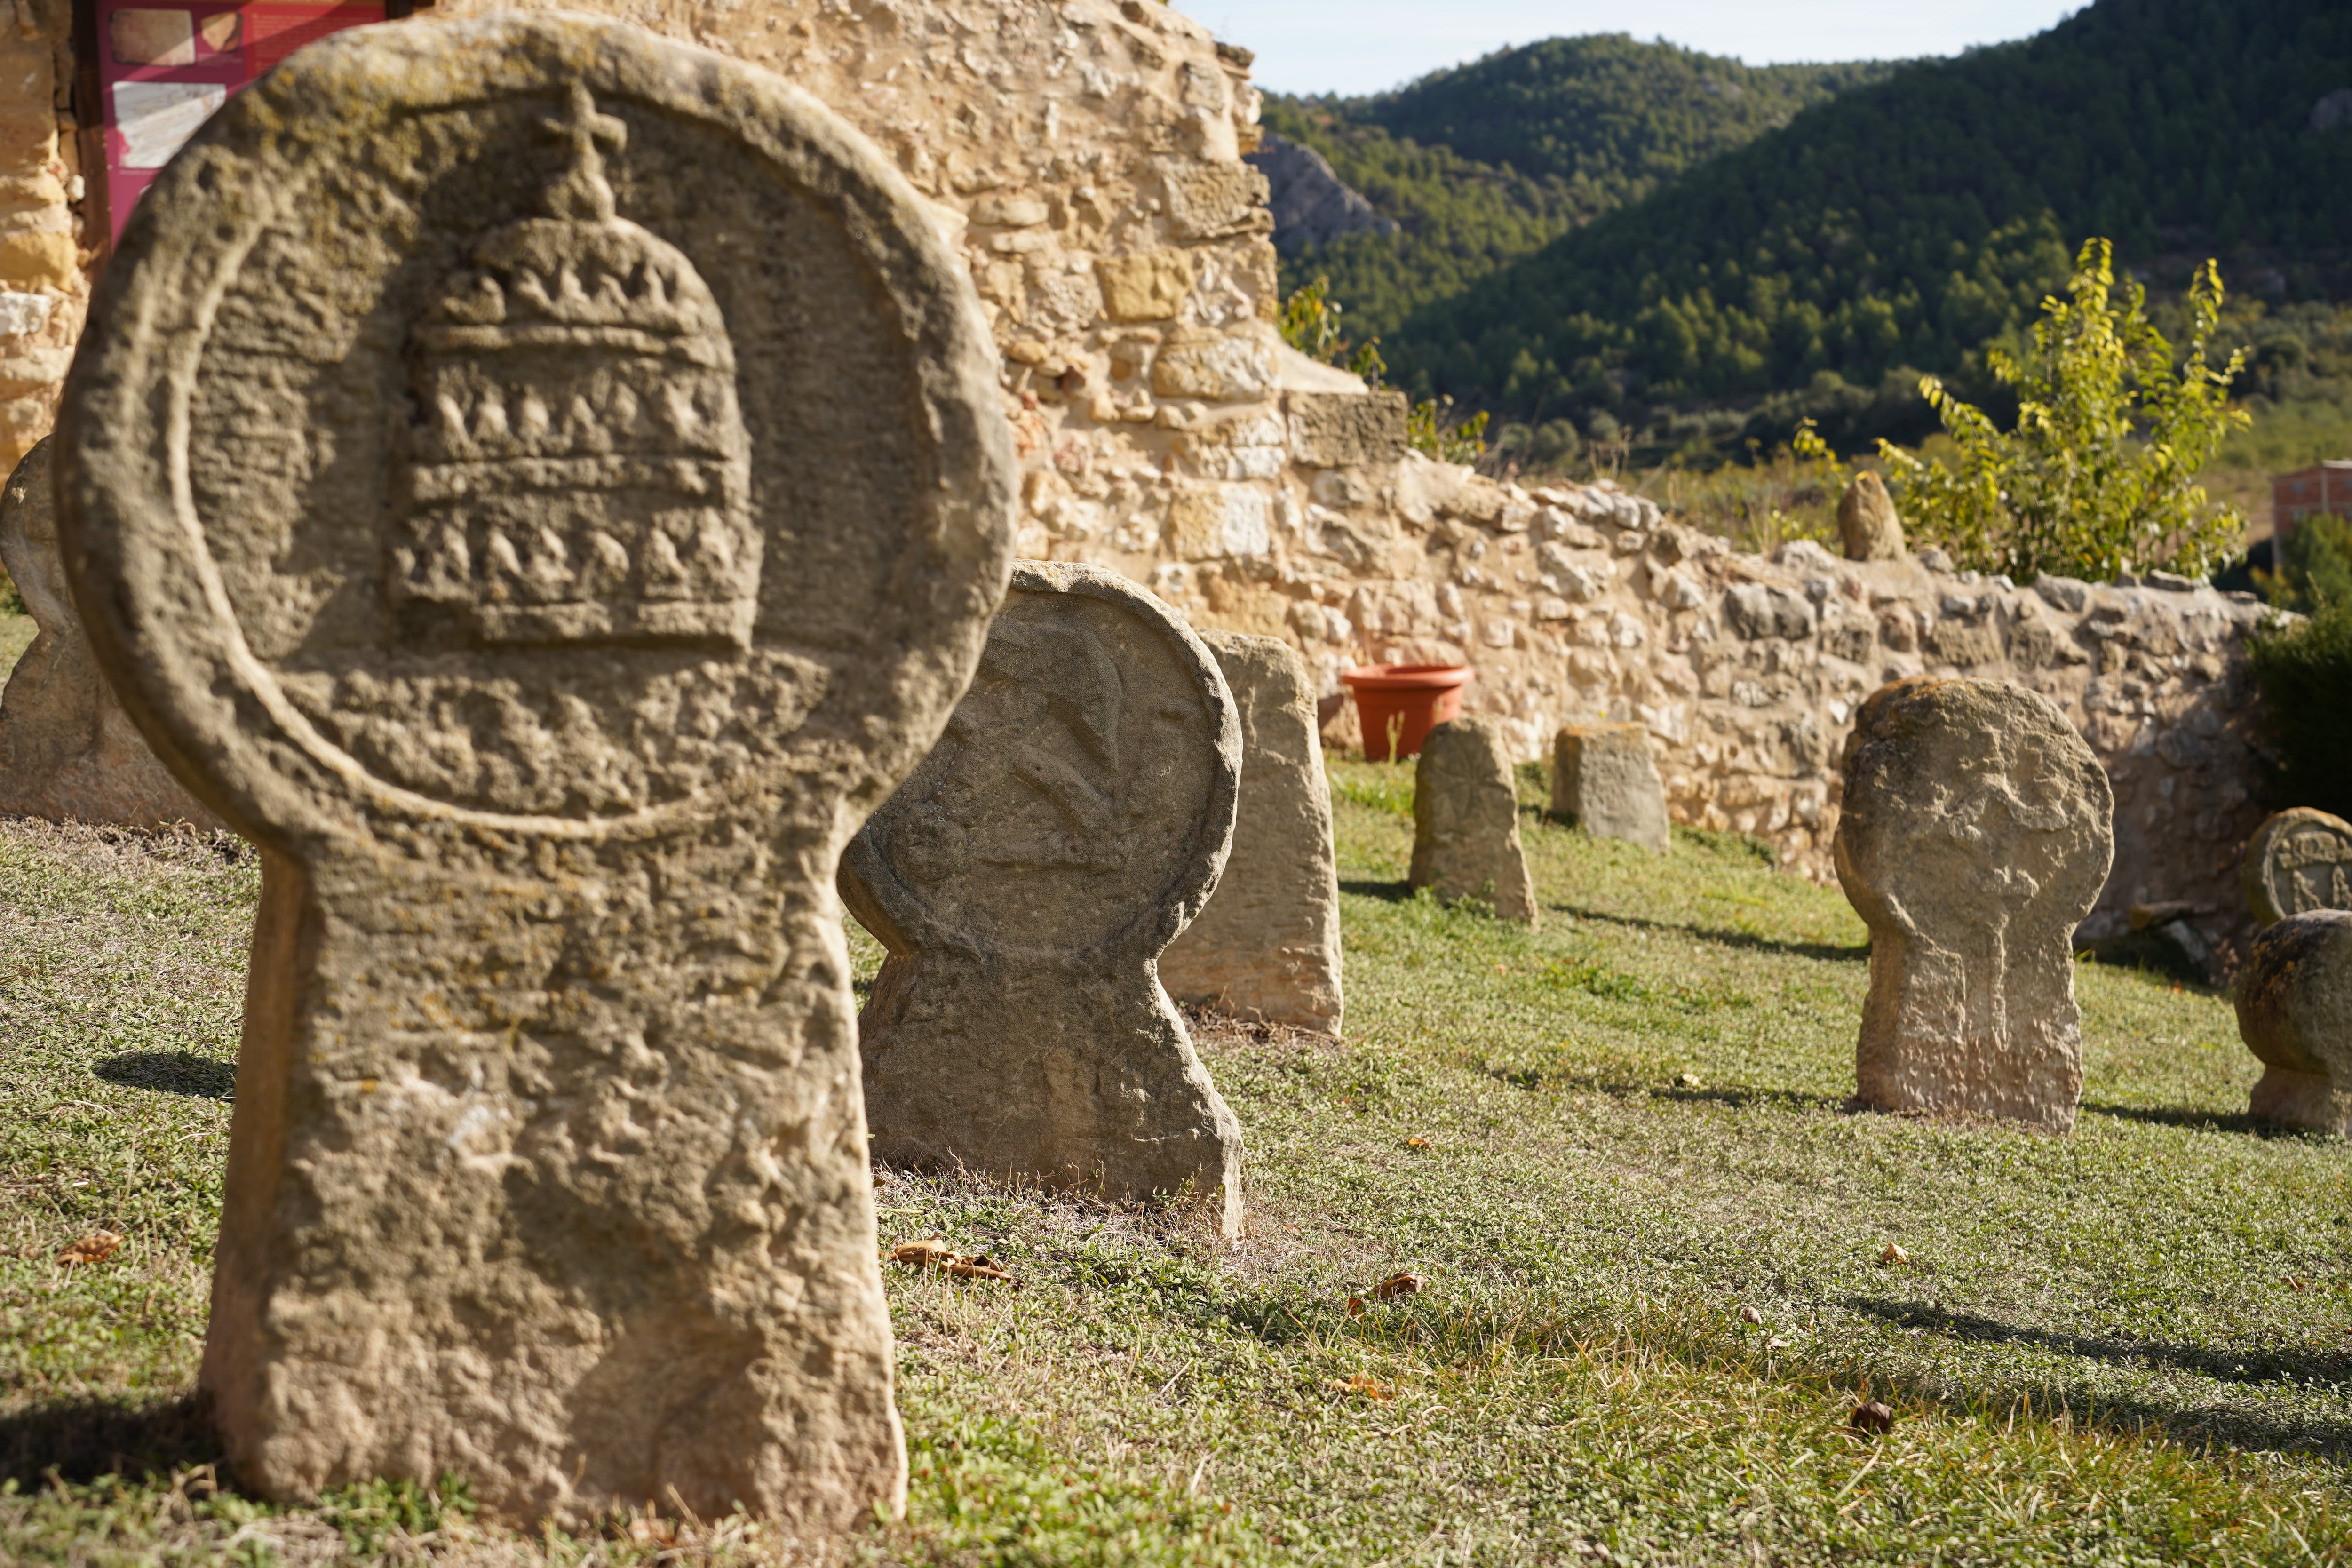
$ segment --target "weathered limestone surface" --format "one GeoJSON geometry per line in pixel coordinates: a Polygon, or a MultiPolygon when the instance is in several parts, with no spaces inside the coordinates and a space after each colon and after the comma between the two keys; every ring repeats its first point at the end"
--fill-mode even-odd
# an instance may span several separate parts
{"type": "Polygon", "coordinates": [[[1533,927],[1539,918],[1519,836],[1513,763],[1501,726],[1489,717],[1465,717],[1433,727],[1416,762],[1414,807],[1415,835],[1408,878],[1412,888],[1429,888],[1442,900],[1477,899],[1490,903],[1498,918],[1533,927]]]}
{"type": "Polygon", "coordinates": [[[848,126],[769,75],[604,21],[514,18],[341,34],[233,100],[146,196],[103,280],[104,325],[82,344],[59,423],[58,462],[65,557],[101,663],[173,771],[266,853],[204,1380],[244,1484],[285,1498],[368,1477],[463,1477],[496,1515],[579,1521],[647,1502],[713,1519],[740,1506],[822,1531],[898,1505],[905,1485],[835,869],[845,841],[929,749],[971,675],[1009,572],[1013,472],[977,302],[913,192],[848,126]]]}
{"type": "Polygon", "coordinates": [[[56,531],[50,441],[46,437],[18,464],[0,493],[0,557],[40,630],[10,673],[0,703],[0,813],[150,828],[180,822],[217,828],[221,822],[194,800],[154,756],[108,686],[69,597],[56,531]]]}
{"type": "Polygon", "coordinates": [[[1210,631],[1200,635],[1216,659],[1238,710],[1243,739],[1243,766],[1232,850],[1213,898],[1161,957],[1158,970],[1164,987],[1178,1001],[1202,1003],[1241,1017],[1339,1035],[1343,1022],[1341,944],[1330,798],[1324,773],[1313,681],[1296,650],[1274,637],[1210,631]]]}
{"type": "Polygon", "coordinates": [[[72,22],[75,7],[66,0],[17,0],[0,9],[0,468],[13,468],[51,426],[60,386],[87,312],[89,287],[77,233],[77,207],[85,196],[79,141],[61,108],[73,83],[72,22]]]}
{"type": "Polygon", "coordinates": [[[2266,1069],[2250,1094],[2252,1115],[2340,1138],[2352,1136],[2352,913],[2329,910],[2287,915],[2258,934],[2235,994],[2241,1037],[2266,1069]]]}
{"type": "MultiPolygon", "coordinates": [[[[2131,905],[2182,902],[2226,963],[2254,930],[2238,895],[2240,852],[2258,821],[2260,713],[2243,653],[2262,607],[2213,591],[2048,583],[2031,589],[1959,571],[1932,551],[1853,562],[1805,541],[1758,556],[1678,525],[1609,482],[1520,488],[1406,453],[1394,399],[1365,398],[1361,383],[1276,346],[1278,284],[1263,178],[1242,161],[1261,138],[1247,54],[1158,0],[909,0],[857,7],[825,0],[565,1],[781,71],[875,139],[918,188],[982,293],[1023,473],[1020,553],[1099,564],[1149,584],[1193,625],[1280,637],[1300,648],[1325,698],[1360,663],[1472,663],[1467,710],[1500,720],[1517,759],[1545,756],[1559,724],[1611,721],[1648,726],[1675,822],[1766,837],[1789,867],[1828,880],[1842,786],[1835,763],[1863,696],[1887,681],[1937,674],[2015,680],[2055,700],[2106,767],[2116,790],[2117,869],[2083,931],[2087,939],[2121,933],[2131,905]],[[1740,614],[1733,590],[1767,590],[1763,619],[1740,614]]],[[[79,329],[79,273],[44,284],[75,215],[39,204],[0,214],[0,224],[56,232],[0,257],[27,258],[21,310],[0,291],[0,322],[44,323],[0,348],[30,374],[79,329]]],[[[0,100],[24,118],[26,159],[58,157],[51,87],[72,77],[62,0],[18,9],[25,50],[56,52],[49,67],[0,74],[0,100]]],[[[444,0],[402,26],[431,27],[504,0],[444,0]]],[[[7,405],[38,425],[48,392],[7,405]]]]}
{"type": "Polygon", "coordinates": [[[1898,561],[1908,555],[1899,515],[1880,476],[1866,470],[1857,474],[1839,501],[1837,519],[1845,559],[1852,561],[1898,561]]]}
{"type": "Polygon", "coordinates": [[[1603,723],[1564,726],[1558,731],[1554,742],[1551,811],[1593,837],[1624,839],[1660,852],[1667,850],[1670,839],[1666,805],[1647,727],[1637,724],[1603,723]]]}
{"type": "Polygon", "coordinates": [[[2321,910],[2352,910],[2352,825],[2326,812],[2298,807],[2266,817],[2248,843],[2242,867],[2242,889],[2246,906],[2259,924],[2268,926],[2288,917],[2321,910]]]}
{"type": "Polygon", "coordinates": [[[1860,1098],[1874,1109],[1997,1116],[2062,1131],[2073,1126],[2081,1081],[2079,1012],[2073,994],[2072,935],[2109,873],[2113,797],[2096,760],[2053,703],[2018,686],[1964,679],[1903,682],[1876,691],[1863,707],[1844,765],[1846,794],[1835,849],[1840,883],[1872,931],[1871,980],[1856,1052],[1860,1098]]]}
{"type": "Polygon", "coordinates": [[[1150,596],[1114,574],[1079,566],[1022,564],[975,679],[938,747],[858,836],[843,864],[842,889],[856,914],[890,952],[859,1021],[866,1100],[876,1158],[895,1163],[968,1169],[1129,1196],[1185,1193],[1220,1202],[1226,1234],[1240,1233],[1241,1126],[1214,1089],[1154,970],[1161,952],[1211,897],[1232,843],[1243,752],[1238,715],[1210,650],[1150,596]]]}

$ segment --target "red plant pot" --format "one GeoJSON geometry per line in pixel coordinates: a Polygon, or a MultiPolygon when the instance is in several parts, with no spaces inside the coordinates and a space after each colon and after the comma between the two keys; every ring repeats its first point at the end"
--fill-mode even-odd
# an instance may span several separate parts
{"type": "Polygon", "coordinates": [[[1388,665],[1366,667],[1343,671],[1340,678],[1355,700],[1368,761],[1386,761],[1417,755],[1431,728],[1460,716],[1462,689],[1475,674],[1470,667],[1459,665],[1388,665]]]}

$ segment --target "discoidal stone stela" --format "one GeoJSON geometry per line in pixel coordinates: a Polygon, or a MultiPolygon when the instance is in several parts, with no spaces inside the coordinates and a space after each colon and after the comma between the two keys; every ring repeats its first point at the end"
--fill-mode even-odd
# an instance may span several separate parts
{"type": "Polygon", "coordinates": [[[824,1531],[899,1507],[905,1490],[835,867],[850,835],[929,750],[969,679],[1009,572],[1013,460],[976,298],[912,193],[869,143],[774,76],[615,23],[515,16],[352,31],[304,50],[214,118],[145,195],[106,271],[59,419],[60,519],[76,604],[124,705],[178,777],[266,852],[203,1380],[244,1485],[286,1499],[373,1477],[463,1478],[494,1516],[574,1522],[644,1503],[719,1518],[737,1508],[824,1531]]]}
{"type": "Polygon", "coordinates": [[[1167,1194],[1213,1202],[1225,1235],[1240,1233],[1241,1126],[1217,1092],[1156,973],[1159,955],[1211,898],[1232,843],[1243,750],[1236,709],[1209,648],[1152,596],[1114,574],[1087,566],[1022,563],[977,674],[939,746],[858,836],[843,861],[842,889],[858,918],[889,950],[860,1021],[866,1100],[877,1158],[899,1165],[965,1170],[1129,1199],[1167,1194]]]}
{"type": "Polygon", "coordinates": [[[1840,884],[1871,931],[1870,982],[1856,1046],[1859,1099],[1875,1109],[2002,1118],[2063,1131],[2074,1126],[2082,1079],[2080,1012],[2074,998],[2072,935],[2104,886],[2113,858],[2113,794],[2104,769],[2053,702],[2017,685],[1967,679],[1906,681],[1879,689],[1861,707],[1844,765],[1846,792],[1834,849],[1840,884]]]}

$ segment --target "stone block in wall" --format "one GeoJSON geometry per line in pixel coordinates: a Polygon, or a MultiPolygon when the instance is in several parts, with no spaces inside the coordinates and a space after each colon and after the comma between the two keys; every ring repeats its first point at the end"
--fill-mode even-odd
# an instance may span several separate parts
{"type": "Polygon", "coordinates": [[[0,290],[0,336],[23,336],[43,331],[48,323],[54,308],[53,297],[44,294],[0,290]]]}
{"type": "Polygon", "coordinates": [[[2088,584],[2077,579],[2045,574],[2036,579],[2033,585],[2036,593],[2052,606],[2070,614],[2079,615],[2084,608],[2088,595],[2088,584]]]}
{"type": "Polygon", "coordinates": [[[1825,624],[1821,629],[1820,643],[1824,653],[1850,663],[1861,665],[1871,661],[1877,641],[1874,625],[1869,619],[1848,616],[1825,624]]]}
{"type": "Polygon", "coordinates": [[[2052,664],[2058,658],[2058,643],[2054,631],[2041,616],[2029,611],[2018,615],[2010,623],[2005,637],[2007,656],[2011,664],[2021,670],[2040,669],[2052,664]]]}
{"type": "Polygon", "coordinates": [[[1270,502],[1265,491],[1245,484],[1213,483],[1181,486],[1171,499],[1166,542],[1169,551],[1180,560],[1193,561],[1265,554],[1271,549],[1270,502]]]}
{"type": "Polygon", "coordinates": [[[1106,312],[1114,322],[1136,322],[1174,318],[1195,281],[1192,255],[1181,249],[1158,249],[1131,256],[1097,258],[1096,265],[1106,312]]]}
{"type": "Polygon", "coordinates": [[[2002,656],[2001,640],[1993,626],[1947,617],[1938,621],[1926,638],[1926,652],[1939,662],[1965,668],[2000,662],[2002,656]]]}
{"type": "Polygon", "coordinates": [[[1260,409],[1242,411],[1238,416],[1205,421],[1181,433],[1174,447],[1202,478],[1232,481],[1277,479],[1289,465],[1286,426],[1278,415],[1260,409]]]}
{"type": "Polygon", "coordinates": [[[1234,283],[1255,301],[1258,318],[1269,321],[1278,320],[1282,298],[1279,283],[1279,255],[1270,239],[1255,237],[1231,247],[1226,261],[1234,283]]]}
{"type": "Polygon", "coordinates": [[[1169,162],[1161,165],[1162,183],[1167,193],[1166,214],[1171,226],[1180,238],[1201,240],[1272,232],[1273,218],[1267,205],[1271,188],[1265,176],[1251,165],[1236,162],[1190,164],[1169,162]]]}
{"type": "Polygon", "coordinates": [[[79,277],[79,252],[71,235],[55,231],[19,231],[0,235],[0,283],[16,290],[41,288],[68,292],[79,277]]]}
{"type": "Polygon", "coordinates": [[[1181,328],[1171,333],[1155,357],[1152,367],[1152,391],[1162,396],[1226,402],[1268,396],[1276,384],[1275,358],[1270,344],[1262,339],[1197,328],[1181,328]]]}
{"type": "Polygon", "coordinates": [[[64,348],[34,348],[0,357],[0,398],[20,397],[61,383],[72,359],[72,350],[64,348]]]}
{"type": "Polygon", "coordinates": [[[982,226],[1020,228],[1040,226],[1046,223],[1051,209],[1045,201],[1034,195],[983,195],[975,205],[971,220],[982,226]]]}
{"type": "Polygon", "coordinates": [[[1394,462],[1405,450],[1407,400],[1402,392],[1381,391],[1360,395],[1292,391],[1286,395],[1292,451],[1298,463],[1314,468],[1331,468],[1394,462]]]}
{"type": "Polygon", "coordinates": [[[1750,640],[1775,637],[1797,639],[1812,637],[1817,624],[1814,607],[1801,591],[1772,584],[1753,583],[1737,584],[1727,590],[1724,604],[1724,624],[1738,637],[1750,640]]]}

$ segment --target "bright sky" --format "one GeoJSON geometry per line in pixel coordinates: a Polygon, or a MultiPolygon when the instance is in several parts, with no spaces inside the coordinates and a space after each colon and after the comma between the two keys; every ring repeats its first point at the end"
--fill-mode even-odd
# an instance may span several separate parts
{"type": "Polygon", "coordinates": [[[1213,29],[1218,37],[1255,50],[1255,81],[1262,88],[1293,93],[1377,91],[1500,47],[1550,37],[1621,31],[1759,64],[1949,55],[1973,45],[2010,40],[2042,31],[2080,6],[2081,0],[1651,0],[1639,5],[1601,0],[1174,0],[1180,8],[1213,29]]]}

